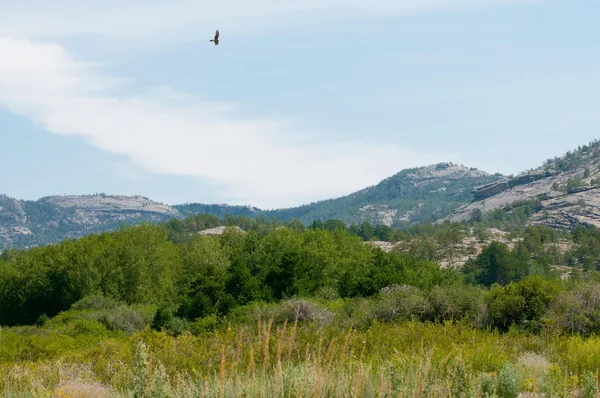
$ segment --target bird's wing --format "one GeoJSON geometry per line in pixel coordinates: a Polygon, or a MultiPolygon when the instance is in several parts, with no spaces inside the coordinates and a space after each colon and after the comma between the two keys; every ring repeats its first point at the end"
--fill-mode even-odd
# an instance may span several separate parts
{"type": "Polygon", "coordinates": [[[215,36],[215,40],[218,40],[219,36],[219,30],[216,30],[215,36]]]}

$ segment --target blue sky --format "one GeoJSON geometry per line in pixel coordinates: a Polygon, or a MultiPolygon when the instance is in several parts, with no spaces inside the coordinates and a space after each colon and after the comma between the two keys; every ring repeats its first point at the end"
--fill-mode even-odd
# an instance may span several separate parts
{"type": "Polygon", "coordinates": [[[589,0],[390,0],[220,1],[162,0],[121,2],[116,0],[77,2],[73,0],[0,2],[0,134],[2,144],[0,192],[22,199],[69,193],[141,194],[166,203],[198,202],[248,204],[265,208],[286,207],[350,193],[407,168],[449,160],[492,172],[517,173],[600,136],[600,25],[600,2],[589,0]],[[218,48],[208,42],[217,27],[222,33],[218,48]]]}

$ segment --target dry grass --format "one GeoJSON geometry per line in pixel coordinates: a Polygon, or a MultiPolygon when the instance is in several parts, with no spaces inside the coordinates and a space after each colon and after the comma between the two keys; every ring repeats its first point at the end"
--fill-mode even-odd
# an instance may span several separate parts
{"type": "Polygon", "coordinates": [[[399,325],[382,325],[366,332],[351,330],[316,333],[306,325],[300,326],[297,318],[293,323],[274,324],[272,319],[263,320],[259,318],[254,329],[232,328],[199,337],[185,335],[174,337],[148,330],[112,343],[103,342],[100,351],[97,347],[92,357],[81,354],[58,361],[22,361],[0,368],[0,397],[128,397],[137,391],[137,396],[160,397],[475,397],[484,397],[498,389],[502,365],[509,360],[516,372],[507,383],[515,383],[522,396],[581,396],[586,387],[590,398],[597,390],[597,377],[589,379],[585,388],[584,379],[559,366],[551,349],[545,355],[539,351],[549,343],[537,338],[491,334],[455,325],[429,325],[414,323],[399,325]],[[125,343],[129,348],[129,352],[118,345],[125,343]]]}

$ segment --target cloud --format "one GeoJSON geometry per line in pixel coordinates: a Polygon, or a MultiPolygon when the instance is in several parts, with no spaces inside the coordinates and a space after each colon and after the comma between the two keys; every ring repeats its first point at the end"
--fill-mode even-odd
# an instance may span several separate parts
{"type": "Polygon", "coordinates": [[[405,15],[434,10],[461,7],[478,7],[540,1],[536,0],[334,0],[253,0],[221,0],[217,1],[195,0],[132,0],[125,2],[121,0],[86,1],[72,0],[25,0],[3,5],[0,15],[0,36],[27,38],[69,37],[79,35],[89,35],[118,40],[133,39],[155,39],[157,43],[174,40],[182,41],[204,39],[208,31],[212,31],[216,25],[229,35],[246,34],[248,30],[267,29],[272,26],[288,27],[290,23],[313,23],[320,21],[405,15]]]}
{"type": "MultiPolygon", "coordinates": [[[[214,185],[222,197],[233,203],[249,203],[264,207],[287,206],[348,193],[376,182],[403,168],[431,163],[446,159],[458,160],[456,155],[418,151],[387,143],[368,140],[331,143],[315,136],[315,130],[298,132],[282,119],[242,118],[235,114],[244,104],[217,102],[164,87],[147,88],[142,92],[124,94],[127,78],[104,75],[97,65],[82,61],[57,42],[67,38],[102,38],[126,43],[130,40],[138,40],[150,46],[183,41],[206,40],[216,26],[229,37],[291,24],[313,24],[335,20],[404,15],[445,8],[499,5],[532,0],[305,0],[300,2],[289,0],[227,0],[213,1],[183,0],[111,0],[82,2],[78,0],[26,0],[3,5],[0,15],[0,105],[39,124],[52,133],[79,137],[94,146],[108,152],[127,156],[135,173],[119,163],[118,174],[130,178],[147,178],[139,170],[151,173],[179,175],[201,178],[214,185]]],[[[433,62],[429,59],[418,59],[413,62],[433,62]]]]}
{"type": "Polygon", "coordinates": [[[343,194],[376,182],[403,168],[434,162],[440,154],[424,153],[384,143],[358,142],[326,143],[308,140],[277,120],[241,119],[232,114],[238,104],[223,104],[200,100],[163,88],[146,95],[119,96],[119,79],[102,76],[94,66],[78,61],[60,45],[24,40],[0,39],[0,53],[4,54],[0,67],[0,103],[16,114],[30,118],[52,133],[80,137],[93,146],[112,153],[126,155],[135,166],[153,173],[199,177],[221,187],[221,194],[236,203],[249,203],[266,207],[273,207],[297,204],[309,199],[322,198],[343,194]]]}

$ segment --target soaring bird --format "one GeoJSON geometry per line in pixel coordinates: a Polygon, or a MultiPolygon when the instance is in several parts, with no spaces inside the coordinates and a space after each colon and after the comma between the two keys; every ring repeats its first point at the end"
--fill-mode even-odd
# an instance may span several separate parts
{"type": "Polygon", "coordinates": [[[214,39],[210,40],[210,42],[214,42],[216,46],[217,45],[219,44],[219,29],[218,31],[217,29],[215,34],[214,39]]]}

